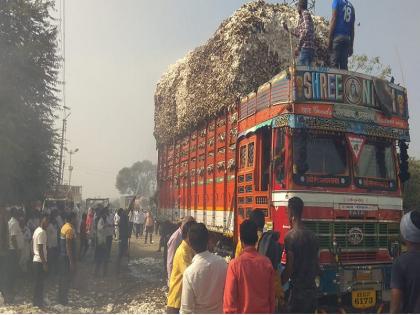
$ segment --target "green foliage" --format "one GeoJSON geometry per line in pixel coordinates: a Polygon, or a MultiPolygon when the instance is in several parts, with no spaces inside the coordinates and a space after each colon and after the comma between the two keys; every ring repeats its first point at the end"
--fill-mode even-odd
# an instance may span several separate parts
{"type": "Polygon", "coordinates": [[[410,159],[409,164],[410,180],[404,185],[404,210],[420,210],[420,160],[410,159]]]}
{"type": "Polygon", "coordinates": [[[55,117],[54,113],[59,107],[56,88],[59,65],[59,58],[57,54],[57,30],[50,15],[53,5],[53,1],[18,0],[1,0],[0,5],[0,203],[7,204],[28,202],[41,199],[45,192],[53,185],[56,174],[55,170],[56,144],[57,136],[53,126],[55,117]]]}
{"type": "Polygon", "coordinates": [[[390,66],[382,64],[379,57],[374,57],[370,58],[366,55],[353,55],[349,61],[349,71],[359,72],[378,77],[384,79],[390,77],[392,71],[390,66]]]}
{"type": "Polygon", "coordinates": [[[133,195],[137,193],[138,195],[146,197],[150,197],[151,193],[152,187],[156,182],[156,176],[157,168],[155,164],[147,160],[142,161],[134,163],[131,167],[125,167],[119,171],[116,180],[116,187],[121,194],[126,194],[133,195]]]}

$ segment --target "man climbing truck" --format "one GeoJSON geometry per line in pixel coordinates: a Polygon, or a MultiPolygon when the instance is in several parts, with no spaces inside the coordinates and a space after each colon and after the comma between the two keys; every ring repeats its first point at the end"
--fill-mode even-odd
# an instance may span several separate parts
{"type": "Polygon", "coordinates": [[[318,285],[321,300],[332,299],[340,305],[366,310],[381,307],[390,300],[389,292],[390,270],[393,257],[399,252],[399,222],[402,215],[402,182],[407,179],[407,143],[409,139],[407,93],[403,87],[363,74],[334,69],[297,66],[282,72],[215,118],[201,123],[199,127],[173,141],[159,145],[158,185],[160,214],[174,220],[190,215],[213,231],[231,240],[232,244],[238,240],[238,226],[253,209],[261,209],[266,215],[266,229],[272,229],[279,232],[282,245],[289,226],[286,207],[289,199],[296,196],[305,202],[303,221],[307,227],[316,233],[320,243],[320,262],[322,271],[318,285]]]}

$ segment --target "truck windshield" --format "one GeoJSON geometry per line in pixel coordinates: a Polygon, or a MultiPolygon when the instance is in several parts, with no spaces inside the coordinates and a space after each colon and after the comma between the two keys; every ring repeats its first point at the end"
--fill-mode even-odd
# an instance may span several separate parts
{"type": "Polygon", "coordinates": [[[344,137],[331,137],[312,135],[295,135],[294,144],[294,173],[298,173],[298,169],[303,167],[306,171],[305,174],[336,176],[348,175],[348,171],[346,153],[346,146],[344,137]],[[306,160],[301,158],[306,155],[306,160]],[[307,164],[303,166],[299,166],[299,164],[307,164]]]}
{"type": "Polygon", "coordinates": [[[395,166],[393,152],[391,144],[381,143],[366,143],[363,148],[358,162],[355,168],[355,173],[356,177],[373,178],[385,179],[390,180],[395,180],[396,178],[395,166]]]}

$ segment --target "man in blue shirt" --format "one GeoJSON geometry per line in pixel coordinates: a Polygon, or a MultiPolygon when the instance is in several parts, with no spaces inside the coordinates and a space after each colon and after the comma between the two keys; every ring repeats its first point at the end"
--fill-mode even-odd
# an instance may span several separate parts
{"type": "Polygon", "coordinates": [[[347,0],[333,0],[332,9],[333,9],[332,18],[330,23],[329,46],[329,50],[332,51],[331,58],[331,67],[347,70],[348,68],[348,57],[352,56],[353,52],[354,34],[355,12],[353,5],[347,0]]]}

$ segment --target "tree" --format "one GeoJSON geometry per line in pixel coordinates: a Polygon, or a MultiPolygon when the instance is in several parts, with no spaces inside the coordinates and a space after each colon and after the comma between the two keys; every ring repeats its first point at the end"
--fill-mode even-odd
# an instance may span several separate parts
{"type": "Polygon", "coordinates": [[[0,203],[6,204],[19,203],[27,203],[42,198],[47,190],[51,189],[56,177],[56,150],[57,134],[54,127],[55,112],[60,108],[57,93],[59,63],[60,59],[57,54],[57,29],[50,14],[53,8],[53,1],[49,0],[40,1],[32,0],[1,0],[0,5],[0,182],[0,203]]]}
{"type": "Polygon", "coordinates": [[[379,57],[374,57],[370,58],[366,55],[353,55],[349,61],[349,71],[359,72],[378,77],[384,79],[391,77],[391,66],[382,64],[379,57]]]}
{"type": "Polygon", "coordinates": [[[153,187],[156,183],[156,174],[157,168],[155,164],[148,160],[143,160],[143,161],[134,163],[131,167],[125,167],[120,170],[117,176],[116,181],[116,187],[121,194],[126,194],[133,195],[137,193],[138,195],[146,197],[151,197],[153,187]]]}
{"type": "Polygon", "coordinates": [[[410,159],[409,164],[409,168],[410,178],[408,182],[404,186],[404,210],[420,210],[420,160],[410,159]]]}

